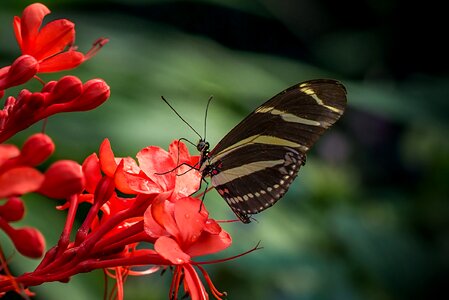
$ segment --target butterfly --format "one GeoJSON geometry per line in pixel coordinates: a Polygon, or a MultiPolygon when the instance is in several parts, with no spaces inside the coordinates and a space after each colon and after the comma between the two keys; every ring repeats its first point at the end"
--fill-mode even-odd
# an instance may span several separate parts
{"type": "Polygon", "coordinates": [[[316,79],[297,84],[279,93],[257,108],[229,132],[213,149],[209,150],[209,143],[201,138],[196,147],[200,153],[199,171],[202,175],[202,180],[209,176],[212,185],[224,199],[239,219],[244,223],[250,223],[250,215],[258,213],[274,205],[287,191],[292,182],[296,177],[301,166],[305,164],[307,152],[323,133],[337,121],[343,115],[346,105],[346,89],[340,82],[328,79],[316,79]]]}

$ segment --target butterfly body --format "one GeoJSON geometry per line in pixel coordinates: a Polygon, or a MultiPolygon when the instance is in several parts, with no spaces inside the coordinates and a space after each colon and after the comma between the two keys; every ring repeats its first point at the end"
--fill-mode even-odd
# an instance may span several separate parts
{"type": "Polygon", "coordinates": [[[237,125],[218,143],[216,147],[209,151],[209,144],[203,140],[198,143],[197,148],[201,153],[200,168],[203,178],[210,177],[212,184],[243,223],[250,223],[250,215],[258,213],[275,204],[287,191],[290,185],[297,175],[300,167],[304,165],[306,160],[306,153],[324,131],[336,122],[343,113],[346,105],[346,90],[342,84],[333,80],[319,79],[300,83],[281,92],[260,106],[237,125]]]}

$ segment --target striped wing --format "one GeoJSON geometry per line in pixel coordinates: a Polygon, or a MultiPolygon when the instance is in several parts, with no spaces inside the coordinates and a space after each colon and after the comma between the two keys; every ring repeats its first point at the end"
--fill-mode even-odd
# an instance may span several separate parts
{"type": "Polygon", "coordinates": [[[246,223],[251,222],[248,215],[257,213],[271,206],[285,194],[301,166],[305,163],[306,153],[326,129],[333,125],[343,113],[346,105],[346,91],[343,85],[337,81],[320,79],[304,82],[291,87],[275,96],[259,107],[228,133],[209,154],[205,164],[215,170],[214,174],[209,174],[213,185],[240,219],[246,223]]]}

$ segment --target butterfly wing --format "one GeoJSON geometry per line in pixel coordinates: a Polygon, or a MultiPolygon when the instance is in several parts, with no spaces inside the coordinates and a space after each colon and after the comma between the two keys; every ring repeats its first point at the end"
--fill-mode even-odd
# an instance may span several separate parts
{"type": "Polygon", "coordinates": [[[240,219],[246,223],[250,222],[248,215],[257,213],[271,206],[283,196],[296,176],[299,169],[305,162],[306,153],[326,129],[333,125],[343,113],[346,106],[346,91],[343,85],[337,81],[320,79],[301,83],[291,87],[278,94],[260,106],[227,134],[209,154],[202,169],[207,165],[209,170],[213,169],[214,173],[209,173],[213,185],[240,219]]]}

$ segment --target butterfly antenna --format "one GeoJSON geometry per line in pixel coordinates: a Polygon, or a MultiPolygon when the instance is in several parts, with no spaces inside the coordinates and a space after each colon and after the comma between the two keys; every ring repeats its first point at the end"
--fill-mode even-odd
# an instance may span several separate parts
{"type": "Polygon", "coordinates": [[[192,131],[196,133],[200,139],[202,139],[201,135],[181,116],[172,106],[164,97],[165,96],[161,96],[162,100],[166,103],[177,116],[191,129],[192,129],[192,131]]]}
{"type": "Polygon", "coordinates": [[[203,134],[204,139],[206,139],[206,135],[207,123],[207,118],[209,105],[211,101],[213,98],[213,96],[210,96],[210,98],[208,100],[206,107],[204,122],[204,136],[203,134]]]}

